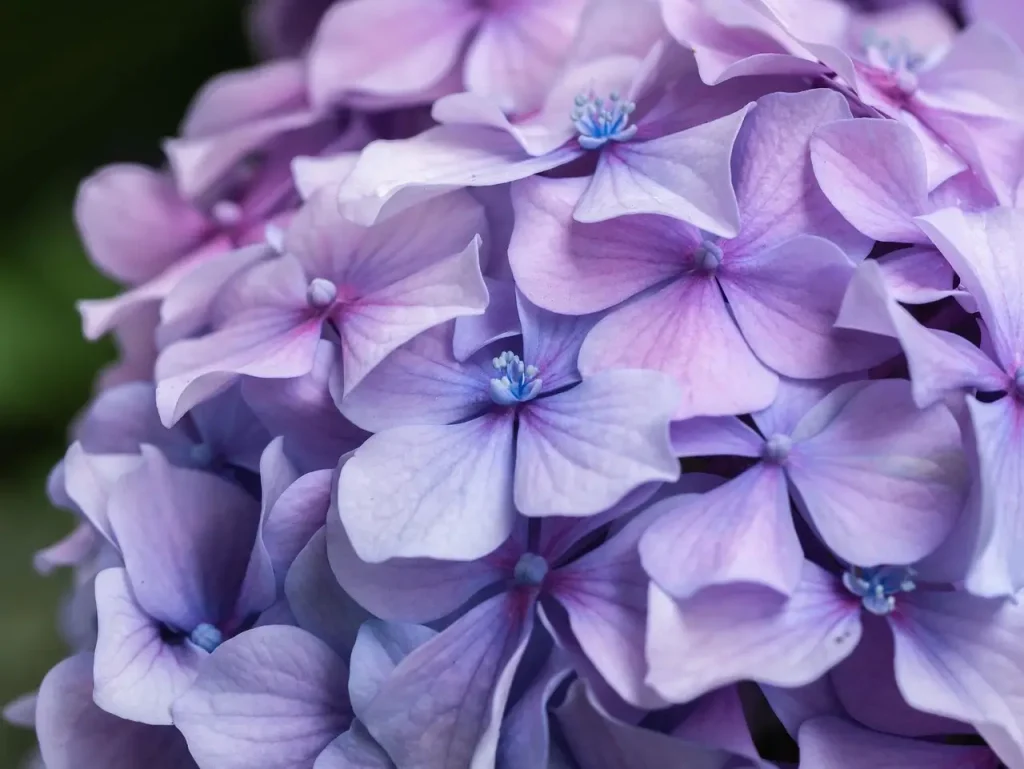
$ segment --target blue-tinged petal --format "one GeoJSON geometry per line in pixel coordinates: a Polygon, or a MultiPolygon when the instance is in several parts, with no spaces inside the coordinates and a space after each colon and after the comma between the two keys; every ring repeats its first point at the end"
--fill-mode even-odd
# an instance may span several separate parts
{"type": "Polygon", "coordinates": [[[424,425],[389,429],[370,438],[341,468],[337,494],[339,514],[358,557],[376,563],[395,557],[424,557],[472,560],[491,552],[505,541],[512,530],[515,513],[512,503],[514,414],[504,411],[454,425],[424,425]]]}
{"type": "Polygon", "coordinates": [[[901,610],[890,619],[895,641],[895,669],[898,686],[909,704],[924,711],[970,723],[984,738],[990,731],[996,738],[993,747],[1019,755],[1024,743],[1024,647],[1019,643],[1024,627],[1024,608],[1010,600],[978,598],[961,592],[922,592],[903,599],[901,610]]]}
{"type": "Polygon", "coordinates": [[[698,769],[724,769],[735,764],[735,756],[729,752],[678,737],[657,732],[617,719],[606,711],[582,682],[577,681],[570,689],[566,699],[555,711],[557,720],[580,769],[618,769],[623,766],[632,769],[663,769],[677,766],[698,769]]]}
{"type": "Polygon", "coordinates": [[[95,581],[98,632],[94,660],[95,700],[97,705],[110,713],[126,719],[156,725],[166,725],[172,723],[171,704],[191,685],[204,652],[186,639],[192,627],[183,631],[167,627],[150,617],[136,601],[124,569],[112,568],[100,572],[95,581]]]}
{"type": "Polygon", "coordinates": [[[736,417],[696,417],[691,419],[673,422],[670,433],[674,452],[680,457],[716,456],[721,455],[751,457],[760,457],[763,451],[765,440],[736,417]]]}
{"type": "Polygon", "coordinates": [[[360,559],[353,548],[337,510],[332,507],[326,527],[328,554],[332,570],[340,586],[366,609],[382,619],[409,622],[426,622],[440,619],[464,605],[477,592],[510,576],[511,570],[487,558],[473,561],[436,560],[428,558],[394,558],[378,563],[369,563],[360,559]]]}
{"type": "Polygon", "coordinates": [[[341,456],[360,445],[369,435],[341,414],[330,391],[330,385],[337,373],[336,348],[331,342],[321,339],[317,348],[312,370],[305,376],[292,379],[273,379],[245,378],[240,388],[243,396],[259,419],[272,434],[284,437],[286,454],[304,471],[334,468],[341,456]]]}
{"type": "Polygon", "coordinates": [[[861,636],[860,606],[832,576],[808,562],[804,567],[803,579],[787,601],[758,586],[734,585],[706,589],[687,601],[677,603],[653,584],[650,592],[647,655],[650,668],[647,681],[657,692],[672,702],[686,702],[721,686],[747,679],[787,688],[811,683],[851,653],[861,636]]]}
{"type": "Polygon", "coordinates": [[[999,759],[986,747],[945,745],[880,734],[835,717],[813,719],[802,727],[799,734],[800,766],[806,769],[995,769],[999,759]]]}
{"type": "Polygon", "coordinates": [[[1015,397],[1010,396],[991,403],[983,403],[972,397],[966,398],[977,450],[978,468],[977,531],[972,533],[975,543],[974,554],[966,580],[967,589],[976,594],[988,596],[1015,595],[1024,585],[1024,466],[1024,438],[1020,429],[1024,412],[1015,397]]]}
{"type": "Polygon", "coordinates": [[[365,713],[398,664],[414,650],[436,636],[438,632],[421,625],[375,620],[369,620],[361,626],[352,651],[348,689],[353,710],[357,716],[365,713]]]}
{"type": "Polygon", "coordinates": [[[643,652],[647,617],[648,578],[643,569],[637,551],[637,544],[647,525],[648,515],[644,513],[598,547],[552,573],[547,583],[548,592],[564,609],[575,641],[597,671],[618,696],[631,705],[654,709],[665,703],[644,683],[648,665],[643,652]]]}
{"type": "Polygon", "coordinates": [[[109,516],[108,505],[111,494],[122,478],[138,468],[142,461],[137,454],[111,454],[91,455],[86,452],[81,443],[76,442],[70,446],[62,464],[64,487],[67,497],[97,531],[116,547],[117,542],[109,516]]]}
{"type": "Polygon", "coordinates": [[[236,615],[236,605],[252,549],[259,519],[257,502],[237,486],[207,473],[173,467],[153,447],[143,446],[143,463],[121,479],[110,498],[109,515],[135,597],[148,615],[186,634],[203,621],[234,630],[245,618],[236,615]]]}
{"type": "Polygon", "coordinates": [[[921,217],[917,221],[960,276],[963,285],[977,302],[982,317],[991,336],[997,359],[1012,377],[1024,359],[1024,268],[1021,257],[1024,240],[1024,212],[1009,208],[996,208],[984,213],[967,213],[951,208],[921,217]]]}
{"type": "Polygon", "coordinates": [[[284,591],[287,603],[296,623],[330,645],[343,659],[347,659],[352,651],[359,629],[366,620],[373,619],[371,615],[340,587],[328,560],[326,540],[326,528],[322,527],[311,539],[295,559],[285,578],[284,591]]]}
{"type": "Polygon", "coordinates": [[[776,464],[762,463],[708,493],[677,496],[657,503],[651,510],[655,519],[640,541],[640,554],[647,573],[667,593],[679,599],[689,598],[708,586],[738,583],[755,584],[788,596],[800,582],[804,556],[793,522],[785,474],[776,464]]]}
{"type": "Polygon", "coordinates": [[[941,403],[920,411],[914,404],[910,383],[905,380],[878,380],[858,390],[815,435],[795,445],[786,464],[786,472],[799,493],[802,504],[824,542],[846,562],[865,567],[887,564],[910,565],[934,551],[949,535],[963,510],[969,483],[959,427],[949,410],[941,403]]]}
{"type": "Polygon", "coordinates": [[[568,658],[556,646],[531,685],[510,710],[504,720],[499,741],[497,766],[505,767],[547,767],[551,748],[548,705],[559,686],[574,672],[568,658]]]}
{"type": "Polygon", "coordinates": [[[727,237],[735,235],[739,231],[740,218],[731,175],[731,159],[737,135],[750,106],[734,113],[682,131],[646,141],[635,141],[606,148],[601,154],[595,174],[576,207],[573,217],[580,222],[596,222],[634,213],[659,214],[683,220],[706,231],[727,237]]]}
{"type": "Polygon", "coordinates": [[[563,315],[549,311],[535,305],[521,293],[517,293],[517,301],[523,333],[523,354],[525,363],[536,367],[543,382],[543,391],[549,392],[579,381],[580,375],[577,365],[580,349],[586,336],[600,318],[598,314],[580,315],[563,315]]]}
{"type": "Polygon", "coordinates": [[[655,372],[629,370],[595,373],[573,389],[532,402],[520,415],[516,454],[515,493],[516,507],[527,516],[589,516],[605,511],[642,484],[655,481],[674,481],[679,475],[679,465],[669,442],[669,423],[680,396],[672,379],[655,372]]]}
{"type": "MultiPolygon", "coordinates": [[[[853,653],[834,668],[829,675],[839,707],[833,713],[844,713],[862,725],[880,732],[908,737],[922,737],[970,733],[972,728],[962,723],[915,709],[907,703],[897,684],[894,669],[894,646],[892,633],[885,618],[865,616],[862,640],[853,653]]],[[[898,597],[901,603],[905,597],[898,597]]]]}
{"type": "Polygon", "coordinates": [[[515,672],[527,646],[534,620],[532,591],[514,591],[490,598],[406,657],[382,686],[363,717],[368,730],[399,766],[405,769],[467,769],[494,765],[501,722],[515,672]]]}
{"type": "Polygon", "coordinates": [[[1010,379],[985,353],[965,339],[950,332],[927,328],[916,321],[892,296],[880,266],[874,260],[860,264],[850,283],[836,322],[837,327],[854,329],[892,337],[899,341],[906,356],[913,386],[914,400],[918,407],[925,408],[941,400],[948,394],[964,389],[977,388],[983,391],[1006,390],[1010,379]]]}
{"type": "Polygon", "coordinates": [[[186,742],[178,730],[170,726],[153,726],[119,718],[103,710],[93,702],[92,655],[83,653],[62,661],[47,674],[40,687],[37,711],[36,728],[43,760],[47,769],[137,769],[141,766],[150,769],[193,769],[197,766],[190,756],[186,742]]]}
{"type": "Polygon", "coordinates": [[[173,704],[174,723],[187,739],[190,751],[202,769],[311,769],[318,754],[349,726],[352,717],[346,690],[348,671],[344,661],[327,645],[302,629],[284,626],[265,626],[250,630],[226,642],[202,662],[195,683],[173,704]]]}
{"type": "Polygon", "coordinates": [[[359,722],[354,722],[350,729],[330,743],[320,754],[314,762],[312,769],[394,769],[394,765],[386,753],[373,739],[359,722]]]}
{"type": "Polygon", "coordinates": [[[453,349],[453,324],[447,323],[426,331],[393,352],[368,374],[361,384],[342,398],[342,386],[337,369],[332,377],[331,390],[344,415],[355,424],[366,430],[377,432],[390,428],[412,425],[441,425],[461,421],[478,415],[492,404],[487,385],[494,372],[489,360],[483,361],[472,359],[463,363],[456,360],[453,349]]]}

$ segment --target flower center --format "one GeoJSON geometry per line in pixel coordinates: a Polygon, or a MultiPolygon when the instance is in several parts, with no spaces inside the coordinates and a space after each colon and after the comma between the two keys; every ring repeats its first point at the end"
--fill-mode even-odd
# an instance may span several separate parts
{"type": "Polygon", "coordinates": [[[878,69],[885,70],[891,75],[893,84],[905,94],[913,94],[919,85],[917,73],[926,61],[925,56],[915,52],[906,38],[900,38],[895,41],[882,37],[870,30],[864,37],[863,46],[868,62],[878,69]]]}
{"type": "Polygon", "coordinates": [[[189,458],[196,468],[209,468],[213,463],[215,458],[213,450],[207,443],[203,442],[192,445],[189,450],[189,458]]]}
{"type": "Polygon", "coordinates": [[[622,100],[618,93],[612,92],[606,101],[592,93],[586,95],[581,94],[576,97],[571,117],[579,135],[578,142],[585,149],[592,150],[601,148],[610,141],[625,142],[632,138],[637,132],[637,125],[629,125],[629,117],[637,107],[634,102],[622,100]]]}
{"type": "Polygon", "coordinates": [[[1013,386],[1015,390],[1015,394],[1019,397],[1024,397],[1024,366],[1022,366],[1017,369],[1013,379],[1013,386]]]}
{"type": "Polygon", "coordinates": [[[547,561],[540,555],[528,552],[521,555],[514,569],[514,581],[519,585],[534,587],[539,587],[543,582],[549,570],[547,561]]]}
{"type": "Polygon", "coordinates": [[[240,205],[230,200],[221,200],[214,204],[211,209],[211,214],[218,224],[225,228],[231,228],[238,224],[243,218],[243,211],[240,205]]]}
{"type": "Polygon", "coordinates": [[[709,274],[714,274],[721,265],[723,258],[723,251],[716,241],[709,238],[704,238],[694,253],[695,268],[699,272],[709,274]]]}
{"type": "Polygon", "coordinates": [[[338,290],[336,285],[332,281],[322,278],[313,278],[307,286],[306,295],[307,303],[312,308],[318,310],[322,310],[326,309],[332,305],[338,296],[338,290]]]}
{"type": "Polygon", "coordinates": [[[536,367],[531,365],[525,365],[519,357],[512,352],[506,351],[492,360],[493,366],[501,376],[490,379],[490,394],[494,402],[500,405],[509,406],[529,401],[539,395],[543,382],[536,367]]]}
{"type": "Polygon", "coordinates": [[[897,566],[880,566],[863,569],[858,567],[853,567],[843,575],[842,581],[847,590],[861,598],[863,607],[874,615],[883,616],[890,614],[896,607],[896,595],[913,591],[917,588],[914,581],[915,571],[909,567],[897,566]]]}
{"type": "Polygon", "coordinates": [[[223,635],[219,629],[213,625],[208,623],[199,623],[189,636],[189,639],[193,644],[206,651],[212,653],[223,641],[223,635]]]}
{"type": "Polygon", "coordinates": [[[779,465],[785,464],[793,445],[792,439],[788,435],[782,434],[773,434],[766,442],[762,451],[762,457],[767,461],[779,465]]]}

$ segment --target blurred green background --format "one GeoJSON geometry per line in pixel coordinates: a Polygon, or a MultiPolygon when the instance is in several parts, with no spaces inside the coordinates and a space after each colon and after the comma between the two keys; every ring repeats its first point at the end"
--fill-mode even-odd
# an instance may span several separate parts
{"type": "MultiPolygon", "coordinates": [[[[55,630],[55,612],[67,575],[40,578],[31,569],[31,553],[69,531],[72,523],[68,515],[50,508],[44,494],[45,475],[64,452],[67,424],[88,399],[95,371],[113,356],[113,345],[84,343],[73,304],[76,299],[109,295],[115,288],[92,270],[77,240],[70,214],[77,181],[99,166],[119,160],[160,164],[159,140],[174,133],[192,94],[213,73],[244,65],[249,59],[241,0],[178,0],[168,3],[125,0],[0,0],[0,110],[5,116],[0,125],[0,323],[0,513],[0,704],[35,688],[47,669],[66,654],[55,630]]],[[[0,722],[0,769],[16,769],[33,744],[33,735],[0,722]]]]}

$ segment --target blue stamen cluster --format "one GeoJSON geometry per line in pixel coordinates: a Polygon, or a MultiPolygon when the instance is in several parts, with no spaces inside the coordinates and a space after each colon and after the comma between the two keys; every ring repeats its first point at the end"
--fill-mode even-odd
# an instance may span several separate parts
{"type": "Polygon", "coordinates": [[[535,553],[528,552],[521,555],[514,569],[514,580],[516,584],[526,586],[537,587],[542,584],[549,570],[548,564],[545,558],[535,553]]]}
{"type": "Polygon", "coordinates": [[[509,406],[530,401],[538,395],[542,387],[543,382],[536,367],[531,365],[525,365],[519,357],[512,352],[506,351],[491,361],[494,367],[502,376],[490,379],[490,393],[493,401],[500,405],[509,406]]]}
{"type": "Polygon", "coordinates": [[[872,31],[865,33],[863,45],[864,49],[876,62],[881,63],[891,72],[900,88],[908,92],[914,91],[917,86],[917,72],[925,63],[926,57],[914,50],[908,39],[904,37],[894,40],[882,37],[872,31]]]}
{"type": "Polygon", "coordinates": [[[868,568],[853,567],[843,575],[843,585],[852,593],[862,599],[863,607],[874,615],[883,616],[890,614],[895,608],[897,595],[915,590],[916,584],[913,579],[915,572],[910,567],[892,566],[881,566],[868,568]]]}
{"type": "Polygon", "coordinates": [[[579,134],[578,141],[583,148],[590,150],[599,149],[609,142],[626,142],[636,134],[637,126],[629,124],[629,118],[636,108],[635,102],[622,100],[618,93],[612,92],[606,101],[594,95],[578,95],[575,100],[575,107],[571,115],[574,124],[579,134]]]}
{"type": "Polygon", "coordinates": [[[220,646],[224,639],[221,631],[214,625],[207,623],[199,623],[189,636],[189,640],[196,646],[206,651],[211,653],[220,646]]]}

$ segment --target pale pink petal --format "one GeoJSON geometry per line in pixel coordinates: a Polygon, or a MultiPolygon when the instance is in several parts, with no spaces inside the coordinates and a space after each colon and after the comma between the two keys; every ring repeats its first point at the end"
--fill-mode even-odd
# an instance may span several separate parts
{"type": "Polygon", "coordinates": [[[915,407],[909,381],[878,380],[859,390],[820,433],[793,446],[786,469],[822,539],[840,558],[862,567],[890,564],[912,564],[930,553],[946,539],[958,519],[966,499],[968,483],[966,461],[962,452],[960,430],[951,413],[941,403],[921,411],[915,407]]]}
{"type": "Polygon", "coordinates": [[[855,119],[838,121],[818,128],[810,142],[811,158],[818,183],[831,202],[856,229],[877,240],[924,244],[926,238],[912,219],[930,210],[925,154],[913,131],[896,121],[855,119]]]}
{"type": "Polygon", "coordinates": [[[344,310],[340,330],[342,354],[343,397],[348,393],[391,352],[423,331],[457,317],[484,313],[488,301],[487,292],[480,269],[479,252],[481,242],[478,236],[460,252],[424,267],[419,271],[363,297],[344,310]]]}
{"type": "MultiPolygon", "coordinates": [[[[79,301],[76,306],[82,318],[83,334],[87,339],[95,340],[114,328],[132,322],[143,306],[150,304],[160,304],[163,313],[163,300],[176,293],[181,283],[185,282],[197,271],[216,256],[231,250],[230,241],[225,237],[218,237],[203,243],[197,250],[181,256],[180,260],[171,265],[160,274],[130,290],[109,299],[79,301]]],[[[209,302],[209,298],[204,304],[203,297],[196,297],[196,301],[189,311],[195,313],[201,313],[209,302]]],[[[208,297],[213,295],[218,287],[216,283],[208,297]]]]}
{"type": "Polygon", "coordinates": [[[173,425],[193,406],[221,392],[239,375],[275,378],[291,378],[308,373],[313,364],[322,324],[322,315],[308,306],[306,296],[307,280],[300,264],[293,257],[285,256],[256,266],[234,281],[223,305],[226,323],[206,336],[178,342],[164,349],[157,361],[157,404],[164,425],[173,425]]]}
{"type": "Polygon", "coordinates": [[[382,215],[387,216],[422,201],[454,189],[469,186],[491,186],[529,177],[568,163],[585,152],[577,146],[569,145],[537,157],[529,155],[516,139],[501,131],[486,126],[444,125],[432,128],[410,139],[372,142],[363,150],[355,167],[341,185],[338,193],[342,215],[361,224],[370,224],[382,215]]]}
{"type": "Polygon", "coordinates": [[[224,73],[207,82],[194,99],[183,122],[179,137],[164,142],[164,150],[170,163],[178,188],[185,197],[195,199],[204,195],[247,154],[282,134],[309,127],[321,119],[321,113],[308,107],[306,96],[306,71],[300,59],[280,59],[246,69],[224,73]]]}
{"type": "Polygon", "coordinates": [[[681,387],[683,398],[673,418],[682,419],[694,416],[736,415],[758,410],[771,404],[777,387],[777,376],[756,359],[743,339],[723,300],[717,283],[713,278],[699,276],[680,279],[613,312],[602,319],[588,336],[581,350],[579,364],[584,377],[602,370],[621,368],[655,369],[671,375],[681,387]]]}
{"type": "Polygon", "coordinates": [[[340,301],[348,302],[382,290],[462,251],[478,236],[486,239],[488,227],[484,208],[465,190],[441,196],[399,213],[380,226],[363,226],[348,220],[339,213],[336,186],[317,191],[292,220],[285,235],[283,248],[300,262],[307,276],[329,279],[338,286],[340,301]]]}
{"type": "Polygon", "coordinates": [[[952,391],[976,387],[985,391],[1005,390],[1008,386],[1008,377],[985,353],[963,338],[949,332],[926,328],[920,324],[890,296],[882,270],[876,262],[868,261],[860,264],[851,282],[836,322],[837,327],[856,329],[898,339],[907,357],[916,405],[922,409],[933,404],[952,391]]]}
{"type": "Polygon", "coordinates": [[[573,40],[585,0],[520,0],[510,7],[493,9],[487,14],[467,52],[464,68],[467,90],[500,98],[503,107],[512,113],[528,113],[540,105],[573,40]]]}
{"type": "Polygon", "coordinates": [[[969,19],[986,22],[999,28],[1014,39],[1020,49],[1024,51],[1024,6],[1015,0],[1008,2],[1004,0],[970,0],[967,4],[969,19]]]}
{"type": "Polygon", "coordinates": [[[465,0],[442,0],[428,4],[421,0],[355,0],[341,5],[335,4],[322,19],[308,55],[310,96],[314,104],[324,106],[342,103],[348,95],[362,93],[387,97],[396,103],[417,103],[428,90],[443,79],[456,63],[465,39],[480,19],[481,11],[465,0]]]}
{"type": "Polygon", "coordinates": [[[210,233],[212,224],[198,211],[181,199],[171,180],[165,175],[143,166],[123,164],[105,167],[81,183],[75,202],[75,222],[91,259],[101,270],[122,281],[133,284],[148,281],[197,248],[210,233]]]}
{"type": "Polygon", "coordinates": [[[196,333],[209,323],[216,301],[230,281],[247,269],[262,260],[275,255],[274,250],[265,244],[257,244],[233,250],[225,237],[209,242],[201,252],[194,254],[186,269],[174,277],[173,285],[169,286],[160,305],[160,316],[161,324],[158,330],[159,342],[163,346],[196,333]]]}
{"type": "Polygon", "coordinates": [[[573,213],[578,222],[597,222],[625,214],[645,213],[671,216],[718,235],[732,238],[740,229],[740,216],[731,176],[732,148],[749,108],[745,107],[734,113],[689,129],[656,139],[623,143],[602,151],[595,174],[573,213]]]}
{"type": "Polygon", "coordinates": [[[918,219],[919,223],[960,276],[963,285],[977,302],[991,336],[999,360],[1012,375],[1024,361],[1024,304],[1019,300],[1024,293],[1024,269],[1021,258],[1021,245],[1024,241],[1024,212],[1008,208],[999,208],[980,214],[964,213],[954,209],[947,209],[918,219]]]}
{"type": "Polygon", "coordinates": [[[745,122],[735,150],[735,184],[741,222],[739,236],[729,243],[729,253],[735,257],[754,256],[799,234],[816,235],[830,240],[852,259],[865,257],[872,246],[869,238],[856,231],[831,204],[814,179],[809,149],[815,131],[822,125],[850,117],[847,100],[834,90],[817,89],[800,93],[775,93],[761,98],[745,122]]]}
{"type": "Polygon", "coordinates": [[[720,271],[719,280],[736,321],[749,345],[762,362],[780,374],[794,378],[817,379],[869,368],[898,354],[898,347],[891,341],[849,330],[833,328],[848,284],[854,273],[854,266],[838,247],[820,237],[799,236],[733,263],[727,260],[720,271]]]}
{"type": "Polygon", "coordinates": [[[683,255],[691,253],[699,245],[700,236],[694,227],[669,217],[632,215],[590,224],[575,222],[572,217],[573,208],[586,188],[587,180],[582,178],[556,179],[534,177],[515,183],[512,188],[516,222],[509,248],[509,260],[519,288],[533,302],[551,311],[578,314],[603,310],[680,273],[684,266],[683,255]]]}

